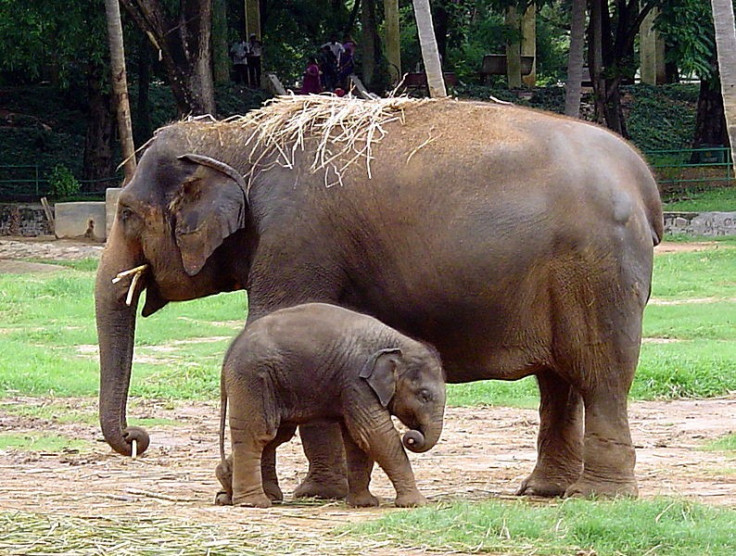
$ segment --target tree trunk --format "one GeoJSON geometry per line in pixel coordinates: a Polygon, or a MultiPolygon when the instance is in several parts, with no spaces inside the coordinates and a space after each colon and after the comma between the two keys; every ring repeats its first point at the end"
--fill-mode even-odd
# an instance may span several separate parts
{"type": "Polygon", "coordinates": [[[580,104],[582,87],[583,69],[585,24],[586,0],[573,0],[572,9],[572,13],[570,47],[567,70],[567,75],[565,105],[565,114],[572,117],[578,118],[580,115],[580,104]]]}
{"type": "Polygon", "coordinates": [[[507,8],[505,16],[505,22],[507,26],[511,28],[511,37],[509,41],[506,45],[507,73],[507,83],[509,89],[518,89],[522,87],[521,70],[521,50],[520,19],[515,5],[507,8]]]}
{"type": "Polygon", "coordinates": [[[212,21],[212,0],[181,0],[179,15],[175,18],[169,18],[160,0],[120,0],[139,28],[146,34],[163,63],[168,76],[168,82],[174,96],[180,116],[188,115],[215,114],[214,84],[212,69],[211,25],[212,21]]]}
{"type": "Polygon", "coordinates": [[[430,7],[429,0],[413,0],[413,4],[418,33],[427,80],[430,97],[437,98],[448,96],[447,95],[443,77],[442,67],[435,38],[430,7]]]}
{"type": "Polygon", "coordinates": [[[150,45],[147,41],[143,41],[139,48],[138,57],[138,88],[136,118],[136,125],[134,129],[134,139],[136,143],[142,145],[153,135],[153,126],[151,116],[151,107],[149,99],[151,80],[151,49],[150,45]]]}
{"type": "Polygon", "coordinates": [[[218,84],[223,84],[228,82],[230,78],[230,62],[228,54],[229,52],[227,38],[227,4],[226,0],[213,0],[212,9],[212,50],[214,82],[218,84]]]}
{"type": "Polygon", "coordinates": [[[360,40],[361,44],[362,56],[361,62],[362,68],[362,74],[365,85],[370,88],[374,85],[375,71],[376,66],[375,51],[376,36],[377,32],[375,7],[375,0],[363,0],[361,12],[362,36],[360,40]]]}
{"type": "Polygon", "coordinates": [[[715,32],[719,71],[725,116],[728,134],[732,152],[732,160],[736,160],[736,30],[732,0],[711,0],[715,32]]]}
{"type": "MultiPolygon", "coordinates": [[[[701,79],[697,109],[695,130],[692,148],[699,148],[717,145],[728,145],[729,143],[723,100],[717,80],[711,80],[701,79]]],[[[694,153],[695,160],[698,154],[694,153]]]]}
{"type": "Polygon", "coordinates": [[[399,7],[399,0],[384,0],[385,35],[386,56],[388,63],[389,82],[394,86],[398,84],[402,77],[402,71],[400,46],[399,7]]]}
{"type": "Polygon", "coordinates": [[[133,140],[124,52],[122,27],[118,0],[105,0],[108,33],[111,55],[111,64],[114,105],[116,110],[125,177],[125,183],[130,180],[136,168],[135,149],[133,140]]]}
{"type": "Polygon", "coordinates": [[[88,65],[87,78],[87,101],[89,114],[85,139],[83,180],[95,180],[107,178],[115,174],[112,145],[114,136],[115,120],[111,96],[103,86],[103,74],[107,68],[91,61],[88,65]]]}

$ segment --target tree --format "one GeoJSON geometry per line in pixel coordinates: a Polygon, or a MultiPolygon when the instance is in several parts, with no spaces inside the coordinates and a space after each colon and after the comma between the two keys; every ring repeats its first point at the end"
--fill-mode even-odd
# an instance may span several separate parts
{"type": "Polygon", "coordinates": [[[121,145],[126,182],[132,178],[136,168],[135,149],[133,141],[125,62],[122,25],[118,0],[105,0],[108,36],[110,46],[112,79],[115,109],[117,116],[119,135],[121,145]]]}
{"type": "Polygon", "coordinates": [[[572,0],[572,7],[570,41],[570,48],[568,60],[568,68],[566,84],[565,109],[565,114],[575,118],[579,117],[582,86],[585,30],[586,0],[572,0]]]}
{"type": "Polygon", "coordinates": [[[640,0],[616,0],[612,2],[605,0],[590,0],[589,50],[589,64],[596,103],[596,114],[598,118],[604,120],[607,126],[624,137],[628,136],[626,129],[621,106],[620,86],[626,80],[633,79],[635,71],[634,46],[642,22],[649,12],[663,0],[648,0],[640,4],[640,0]]]}
{"type": "Polygon", "coordinates": [[[728,132],[732,153],[732,160],[736,160],[736,30],[732,0],[711,0],[713,15],[719,69],[724,109],[728,132]]]}
{"type": "Polygon", "coordinates": [[[413,4],[422,54],[430,97],[447,97],[444,81],[442,67],[435,37],[429,0],[413,0],[413,4]]]}
{"type": "Polygon", "coordinates": [[[158,0],[120,0],[136,24],[148,37],[163,63],[168,76],[168,82],[174,96],[180,115],[216,114],[212,65],[211,29],[212,19],[212,0],[182,0],[178,4],[178,12],[169,12],[167,8],[168,4],[158,0]]]}
{"type": "Polygon", "coordinates": [[[4,0],[0,5],[0,70],[14,72],[20,82],[37,80],[50,69],[52,86],[60,93],[81,90],[72,96],[86,106],[87,111],[84,156],[81,172],[82,179],[95,180],[112,176],[115,168],[113,156],[114,122],[111,105],[109,71],[109,54],[105,40],[105,19],[96,0],[87,0],[69,3],[58,0],[38,0],[31,3],[21,0],[4,0]]]}
{"type": "Polygon", "coordinates": [[[666,39],[666,62],[678,68],[684,75],[697,76],[700,80],[700,86],[694,135],[692,143],[693,149],[705,146],[728,144],[728,138],[719,78],[712,13],[710,3],[699,0],[669,0],[662,3],[659,14],[655,22],[655,27],[666,39]]]}

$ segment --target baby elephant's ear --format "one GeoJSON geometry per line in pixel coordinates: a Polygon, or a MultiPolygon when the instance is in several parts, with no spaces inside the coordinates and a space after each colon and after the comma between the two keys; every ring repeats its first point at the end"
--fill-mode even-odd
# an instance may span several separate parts
{"type": "Polygon", "coordinates": [[[399,348],[388,348],[377,351],[371,355],[364,365],[359,375],[361,378],[366,379],[369,385],[374,391],[378,397],[381,404],[384,408],[388,406],[396,391],[396,368],[402,353],[399,348]]]}

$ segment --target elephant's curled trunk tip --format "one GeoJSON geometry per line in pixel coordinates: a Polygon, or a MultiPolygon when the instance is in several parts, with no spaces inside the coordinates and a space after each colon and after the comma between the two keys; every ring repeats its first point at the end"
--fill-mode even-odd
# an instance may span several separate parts
{"type": "Polygon", "coordinates": [[[425,451],[426,447],[425,446],[426,443],[424,435],[418,430],[408,430],[404,435],[402,441],[404,446],[408,449],[414,452],[420,452],[425,451]]]}

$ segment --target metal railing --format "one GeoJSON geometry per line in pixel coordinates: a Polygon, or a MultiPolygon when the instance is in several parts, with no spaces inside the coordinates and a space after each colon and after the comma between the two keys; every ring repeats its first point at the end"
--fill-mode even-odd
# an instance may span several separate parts
{"type": "Polygon", "coordinates": [[[658,150],[644,152],[645,157],[648,161],[656,176],[660,187],[664,189],[704,188],[728,185],[736,185],[730,148],[719,146],[713,146],[694,149],[658,150]]]}
{"type": "MultiPolygon", "coordinates": [[[[730,148],[714,146],[695,149],[678,149],[645,151],[644,155],[657,177],[658,183],[663,190],[691,188],[705,188],[736,184],[730,148]]],[[[0,202],[23,201],[38,201],[41,197],[50,195],[51,189],[47,177],[49,171],[37,165],[0,165],[0,202]]],[[[114,176],[107,178],[92,180],[78,180],[81,186],[76,198],[104,198],[106,188],[119,186],[122,182],[122,176],[114,176]]]]}
{"type": "MultiPolygon", "coordinates": [[[[37,201],[42,197],[48,197],[53,191],[46,176],[51,172],[38,165],[0,165],[0,202],[37,201]]],[[[77,198],[97,198],[104,199],[105,190],[110,187],[118,187],[122,181],[122,176],[111,176],[111,177],[92,180],[77,180],[80,185],[80,191],[73,196],[77,198]]]]}

